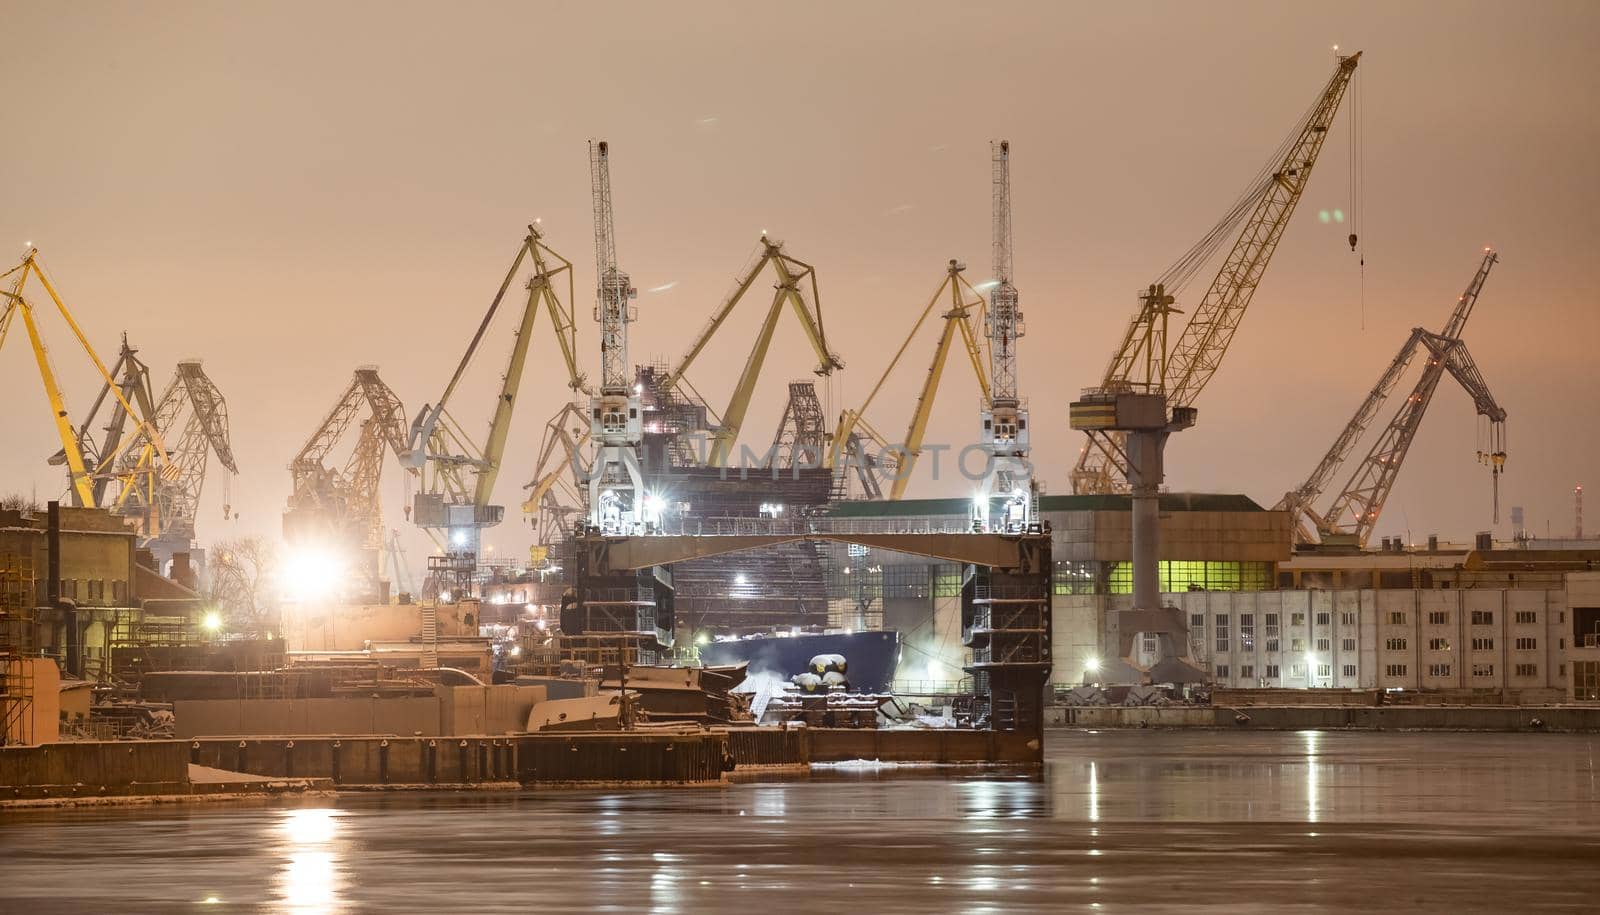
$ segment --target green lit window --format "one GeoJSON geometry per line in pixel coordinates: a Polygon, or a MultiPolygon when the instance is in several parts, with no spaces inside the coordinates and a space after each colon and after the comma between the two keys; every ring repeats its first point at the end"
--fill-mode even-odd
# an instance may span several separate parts
{"type": "MultiPolygon", "coordinates": [[[[1269,590],[1272,586],[1273,571],[1271,562],[1238,562],[1167,560],[1160,563],[1160,589],[1164,592],[1179,592],[1193,590],[1224,591],[1252,591],[1269,590]]],[[[1132,567],[1130,562],[1112,562],[1108,581],[1108,592],[1114,594],[1127,594],[1132,592],[1132,567]]]]}

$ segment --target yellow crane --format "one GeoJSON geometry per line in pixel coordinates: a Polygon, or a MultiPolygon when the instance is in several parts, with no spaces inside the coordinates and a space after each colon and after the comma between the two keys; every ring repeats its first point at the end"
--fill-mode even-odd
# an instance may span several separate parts
{"type": "MultiPolygon", "coordinates": [[[[958,335],[971,364],[985,404],[990,401],[990,381],[979,339],[987,303],[962,275],[966,267],[955,260],[949,260],[944,279],[860,407],[842,412],[833,432],[826,465],[840,475],[853,463],[860,474],[863,462],[873,462],[880,474],[891,478],[888,499],[901,499],[923,448],[925,434],[950,350],[958,335]],[[944,324],[903,440],[897,444],[888,442],[865,418],[867,411],[933,311],[944,300],[950,307],[941,315],[944,324]],[[879,449],[877,458],[866,455],[863,438],[870,440],[879,449]]],[[[870,497],[875,487],[864,487],[870,497]]]]}
{"type": "MultiPolygon", "coordinates": [[[[1338,56],[1336,69],[1311,106],[1270,160],[1218,223],[1140,296],[1141,302],[1095,393],[1105,396],[1121,393],[1164,394],[1170,408],[1187,410],[1216,372],[1303,192],[1361,55],[1338,56]],[[1170,315],[1181,313],[1175,297],[1231,236],[1235,239],[1214,279],[1170,350],[1166,344],[1170,315]]],[[[1075,493],[1128,492],[1128,465],[1125,432],[1103,429],[1092,431],[1070,477],[1075,493]]]]}
{"type": "Polygon", "coordinates": [[[500,522],[504,507],[489,504],[500,468],[537,315],[542,310],[549,314],[573,391],[587,389],[576,358],[576,324],[569,304],[573,299],[572,263],[545,244],[543,232],[531,224],[499,288],[438,402],[423,407],[411,425],[405,464],[423,474],[421,489],[415,496],[413,520],[433,536],[435,530],[446,530],[448,549],[476,560],[481,529],[500,522]],[[473,361],[508,290],[526,263],[533,269],[526,283],[527,295],[487,431],[480,445],[448,411],[454,393],[473,361]],[[566,287],[565,303],[555,290],[562,282],[566,287]]]}
{"type": "MultiPolygon", "coordinates": [[[[29,338],[62,448],[61,455],[70,475],[69,487],[76,503],[86,507],[100,507],[103,490],[97,495],[95,474],[108,472],[130,444],[140,442],[141,454],[127,471],[118,471],[121,497],[136,490],[154,496],[156,475],[162,473],[168,458],[163,440],[147,416],[132,404],[120,383],[103,363],[39,262],[38,251],[30,246],[20,264],[0,275],[0,280],[12,279],[10,291],[0,290],[6,301],[0,316],[0,348],[16,318],[20,316],[29,338]],[[133,422],[135,433],[109,452],[97,455],[97,466],[91,469],[85,457],[84,448],[70,418],[63,393],[50,363],[49,350],[39,329],[35,308],[26,296],[28,279],[36,278],[97,370],[106,387],[133,422]]],[[[144,537],[156,537],[160,532],[160,519],[152,516],[147,529],[140,532],[144,537]]]]}
{"type": "Polygon", "coordinates": [[[764,270],[770,265],[775,275],[774,294],[743,370],[713,433],[708,463],[713,466],[725,466],[739,435],[780,317],[787,306],[795,313],[819,362],[814,372],[825,377],[843,366],[843,362],[828,346],[824,330],[815,272],[812,266],[786,254],[782,242],[768,238],[764,232],[754,256],[737,276],[733,287],[674,368],[665,377],[660,389],[670,391],[681,384],[686,385],[685,375],[764,270]]]}

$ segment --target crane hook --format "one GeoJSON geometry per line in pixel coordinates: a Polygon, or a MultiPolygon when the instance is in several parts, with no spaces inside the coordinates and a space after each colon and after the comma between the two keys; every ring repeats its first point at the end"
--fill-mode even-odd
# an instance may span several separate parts
{"type": "Polygon", "coordinates": [[[1353,253],[1357,247],[1358,238],[1357,234],[1351,233],[1348,237],[1348,242],[1353,253]]]}

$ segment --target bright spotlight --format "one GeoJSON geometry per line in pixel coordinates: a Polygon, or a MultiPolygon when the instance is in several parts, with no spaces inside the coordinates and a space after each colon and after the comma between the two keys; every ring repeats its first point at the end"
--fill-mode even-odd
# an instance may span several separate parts
{"type": "Polygon", "coordinates": [[[345,576],[345,568],[342,559],[329,549],[322,547],[305,547],[292,551],[286,558],[280,574],[284,591],[289,598],[305,601],[329,597],[337,593],[345,576]]]}
{"type": "Polygon", "coordinates": [[[1095,657],[1090,657],[1085,660],[1084,665],[1085,670],[1090,673],[1095,673],[1099,671],[1101,667],[1101,662],[1099,658],[1095,657]]]}
{"type": "Polygon", "coordinates": [[[223,625],[223,620],[221,614],[216,611],[208,611],[202,618],[200,624],[203,629],[208,632],[213,634],[219,632],[223,625]]]}
{"type": "Polygon", "coordinates": [[[704,631],[702,631],[695,636],[695,643],[698,645],[708,645],[711,640],[709,633],[704,631]]]}
{"type": "Polygon", "coordinates": [[[466,531],[462,530],[457,530],[451,534],[451,541],[454,546],[461,547],[467,545],[468,537],[466,531]]]}
{"type": "Polygon", "coordinates": [[[738,573],[735,577],[735,584],[741,586],[745,585],[749,582],[745,573],[738,573]]]}

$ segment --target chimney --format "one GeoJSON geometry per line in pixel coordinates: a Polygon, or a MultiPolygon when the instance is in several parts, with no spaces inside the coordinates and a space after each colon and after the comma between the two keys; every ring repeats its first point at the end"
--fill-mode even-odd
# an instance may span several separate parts
{"type": "Polygon", "coordinates": [[[172,557],[171,573],[170,578],[174,581],[192,590],[197,589],[197,583],[188,552],[175,552],[172,557]]]}
{"type": "Polygon", "coordinates": [[[1437,534],[1429,534],[1427,541],[1427,548],[1429,552],[1438,552],[1438,538],[1437,534]]]}

